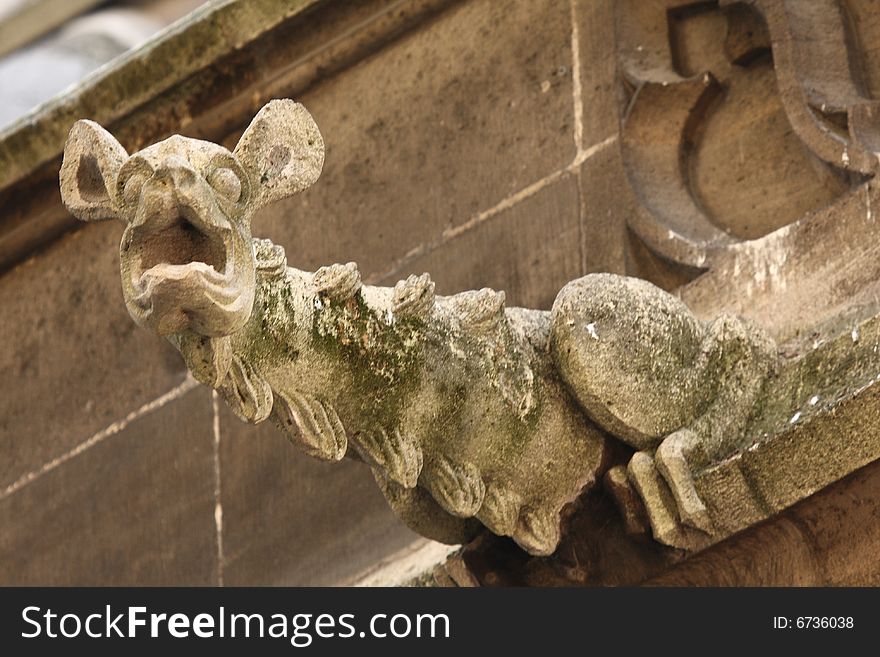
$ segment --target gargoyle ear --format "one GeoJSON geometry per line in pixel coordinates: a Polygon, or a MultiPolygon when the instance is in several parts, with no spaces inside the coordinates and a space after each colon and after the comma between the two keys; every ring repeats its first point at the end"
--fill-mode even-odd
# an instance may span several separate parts
{"type": "Polygon", "coordinates": [[[127,152],[112,135],[94,121],[79,120],[72,127],[65,145],[63,161],[60,171],[60,186],[63,203],[72,214],[82,221],[94,221],[110,219],[119,216],[113,192],[116,175],[128,156],[127,152]]]}
{"type": "Polygon", "coordinates": [[[235,149],[234,153],[251,177],[255,191],[253,203],[255,208],[295,194],[311,186],[321,174],[324,158],[324,142],[315,122],[307,110],[300,104],[288,99],[277,99],[269,102],[260,110],[242,136],[235,149]]]}

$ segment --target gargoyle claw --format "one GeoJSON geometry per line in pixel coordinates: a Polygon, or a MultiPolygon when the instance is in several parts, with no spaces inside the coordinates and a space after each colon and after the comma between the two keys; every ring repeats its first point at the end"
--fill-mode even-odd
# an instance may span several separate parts
{"type": "Polygon", "coordinates": [[[355,296],[362,286],[361,277],[357,266],[353,261],[346,264],[336,264],[322,267],[315,272],[313,280],[316,292],[321,295],[335,301],[344,301],[355,296]]]}
{"type": "Polygon", "coordinates": [[[698,446],[698,438],[691,430],[683,429],[668,436],[657,449],[654,460],[657,469],[667,483],[675,500],[681,522],[686,525],[709,533],[713,533],[713,525],[707,509],[697,493],[687,460],[687,454],[698,446]]]}
{"type": "Polygon", "coordinates": [[[711,542],[709,535],[700,530],[683,525],[680,519],[675,499],[668,485],[660,473],[652,456],[646,452],[636,452],[630,461],[627,472],[644,503],[654,537],[658,541],[670,546],[687,550],[701,549],[711,542]]]}

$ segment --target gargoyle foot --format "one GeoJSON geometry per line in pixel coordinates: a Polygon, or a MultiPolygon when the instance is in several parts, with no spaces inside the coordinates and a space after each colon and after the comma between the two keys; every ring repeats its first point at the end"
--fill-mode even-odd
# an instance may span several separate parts
{"type": "Polygon", "coordinates": [[[713,525],[708,511],[699,496],[695,487],[688,462],[688,456],[700,448],[699,439],[690,429],[682,429],[666,437],[657,449],[654,458],[654,464],[668,485],[676,503],[680,519],[683,524],[709,533],[713,532],[713,525]]]}
{"type": "Polygon", "coordinates": [[[643,502],[628,476],[627,467],[623,465],[615,465],[604,474],[604,488],[612,497],[624,521],[625,530],[628,535],[636,537],[649,537],[651,530],[648,520],[645,506],[643,502]]]}
{"type": "Polygon", "coordinates": [[[671,487],[658,468],[654,457],[649,452],[637,452],[631,459],[627,469],[628,476],[644,503],[649,522],[655,539],[669,546],[687,550],[696,550],[705,547],[711,543],[711,535],[704,530],[685,524],[671,487]]]}

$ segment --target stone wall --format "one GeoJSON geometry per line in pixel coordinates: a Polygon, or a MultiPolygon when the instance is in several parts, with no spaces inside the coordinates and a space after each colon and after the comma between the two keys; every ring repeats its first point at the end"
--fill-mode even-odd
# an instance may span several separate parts
{"type": "MultiPolygon", "coordinates": [[[[611,0],[536,0],[532,2],[461,1],[457,2],[387,2],[309,3],[302,18],[285,17],[271,33],[209,63],[210,85],[202,71],[154,93],[108,126],[131,148],[173,131],[233,143],[265,97],[293,96],[311,110],[327,142],[326,166],[319,182],[305,194],[265,209],[254,223],[254,233],[285,245],[290,263],[304,269],[355,260],[370,282],[391,284],[409,273],[431,272],[440,294],[487,286],[507,291],[508,304],[547,308],[564,282],[593,270],[637,274],[670,288],[687,278],[648,253],[624,228],[628,204],[616,142],[619,116],[611,0]],[[312,51],[327,57],[304,77],[291,51],[301,33],[317,41],[312,51]],[[347,39],[369,43],[346,57],[325,54],[330,45],[347,39]],[[385,30],[379,40],[369,30],[385,30]]],[[[6,185],[0,242],[13,243],[21,226],[31,232],[0,278],[0,526],[0,584],[330,584],[348,581],[416,539],[388,511],[366,468],[356,463],[329,465],[308,459],[267,424],[257,427],[241,424],[210,392],[187,379],[182,361],[172,348],[132,323],[122,302],[116,251],[122,228],[115,223],[68,226],[52,183],[58,162],[55,154],[6,185]]]]}
{"type": "MultiPolygon", "coordinates": [[[[440,294],[487,286],[506,291],[508,304],[548,309],[562,284],[585,273],[604,271],[639,276],[677,293],[701,319],[732,311],[760,323],[778,340],[785,358],[825,352],[831,367],[873,367],[878,311],[876,147],[880,140],[872,122],[880,60],[868,46],[880,32],[880,15],[864,0],[823,4],[821,11],[772,0],[751,3],[619,0],[243,0],[205,5],[188,20],[0,133],[0,561],[0,584],[335,584],[351,582],[421,544],[387,509],[367,469],[358,463],[322,464],[304,456],[269,425],[247,426],[190,379],[176,350],[132,323],[122,302],[116,253],[122,229],[116,222],[80,225],[61,206],[57,177],[66,132],[78,117],[99,120],[132,152],[176,132],[232,146],[257,110],[272,97],[292,97],[306,104],[323,132],[327,148],[324,175],[307,193],[263,209],[254,221],[254,234],[284,245],[290,265],[303,269],[356,260],[367,283],[391,284],[411,273],[430,272],[440,294]]],[[[747,456],[771,491],[765,513],[737,526],[735,535],[690,559],[655,542],[633,540],[608,496],[596,489],[572,517],[568,539],[551,559],[530,559],[508,541],[479,539],[438,573],[456,583],[595,584],[639,583],[854,584],[877,583],[877,385],[875,370],[814,414],[799,411],[817,393],[795,384],[783,426],[747,456]],[[731,571],[729,563],[758,564],[731,571]]],[[[732,458],[703,478],[717,501],[736,500],[721,484],[739,467],[732,458]]]]}

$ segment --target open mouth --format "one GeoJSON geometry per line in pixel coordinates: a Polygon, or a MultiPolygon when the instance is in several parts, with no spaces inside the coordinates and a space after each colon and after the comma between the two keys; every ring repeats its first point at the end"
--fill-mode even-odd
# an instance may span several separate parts
{"type": "Polygon", "coordinates": [[[130,250],[132,284],[142,292],[147,292],[151,285],[164,279],[180,279],[196,276],[209,286],[217,286],[227,284],[232,274],[232,250],[231,227],[208,225],[188,208],[182,207],[164,217],[155,217],[134,228],[131,235],[130,250]]]}
{"type": "MultiPolygon", "coordinates": [[[[227,335],[238,330],[249,316],[254,293],[247,285],[247,269],[235,264],[238,235],[235,228],[224,217],[214,216],[203,217],[194,209],[183,205],[167,204],[150,215],[132,223],[123,239],[121,254],[124,292],[129,310],[137,322],[155,328],[162,336],[192,329],[203,335],[227,335]]],[[[247,256],[246,252],[237,255],[243,258],[247,256]]]]}
{"type": "Polygon", "coordinates": [[[209,266],[218,273],[225,270],[227,262],[227,249],[221,237],[210,235],[202,231],[184,217],[180,215],[169,225],[146,235],[140,245],[140,260],[141,270],[145,272],[159,265],[188,265],[194,263],[202,263],[209,266]]]}

